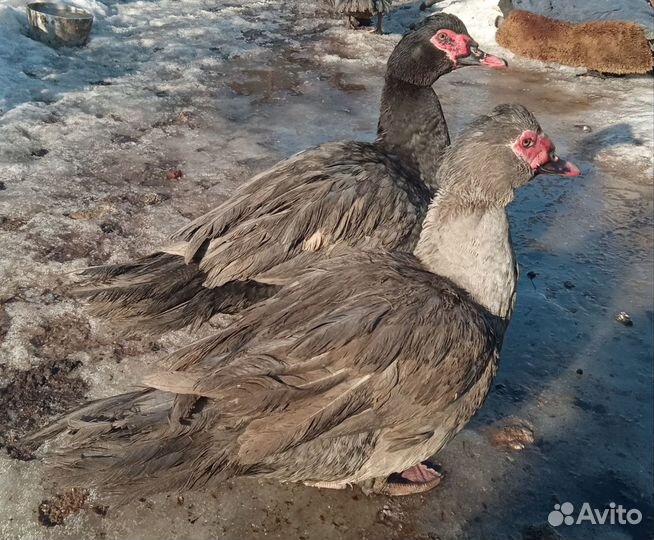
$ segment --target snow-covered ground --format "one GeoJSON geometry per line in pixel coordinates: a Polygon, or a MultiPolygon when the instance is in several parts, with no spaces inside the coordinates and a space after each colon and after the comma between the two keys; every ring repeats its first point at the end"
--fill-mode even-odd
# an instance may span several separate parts
{"type": "MultiPolygon", "coordinates": [[[[522,269],[517,309],[504,350],[496,388],[475,421],[437,458],[448,474],[442,486],[426,496],[397,501],[240,479],[213,491],[186,495],[183,502],[163,495],[103,514],[88,510],[70,517],[65,525],[46,529],[36,519],[39,502],[53,493],[37,462],[21,462],[0,454],[0,538],[413,538],[565,538],[641,540],[651,525],[652,447],[653,200],[654,95],[651,76],[601,80],[576,76],[575,71],[515,59],[495,44],[493,22],[499,11],[492,0],[443,0],[432,8],[458,14],[481,45],[512,60],[512,68],[503,73],[465,68],[435,84],[454,136],[473,117],[503,102],[521,102],[533,109],[563,154],[581,164],[585,177],[572,181],[544,178],[525,189],[512,209],[513,235],[522,269]],[[638,527],[572,527],[555,531],[544,527],[554,503],[567,501],[604,506],[609,500],[638,508],[651,520],[638,527]],[[489,444],[494,428],[518,420],[534,431],[537,444],[519,453],[489,444]],[[613,319],[620,310],[631,314],[633,327],[622,326],[613,319]]],[[[96,15],[91,42],[84,48],[55,51],[26,37],[23,0],[0,1],[0,324],[0,446],[81,400],[125,390],[156,365],[163,354],[192,338],[184,331],[157,338],[126,334],[92,317],[67,292],[74,268],[134,257],[159,245],[172,231],[224,199],[247,177],[300,149],[332,139],[373,139],[385,60],[402,32],[423,16],[416,3],[397,2],[381,36],[349,31],[317,4],[292,0],[76,1],[96,15]]],[[[650,26],[653,12],[644,1],[523,0],[515,4],[559,18],[635,18],[650,26]]]]}

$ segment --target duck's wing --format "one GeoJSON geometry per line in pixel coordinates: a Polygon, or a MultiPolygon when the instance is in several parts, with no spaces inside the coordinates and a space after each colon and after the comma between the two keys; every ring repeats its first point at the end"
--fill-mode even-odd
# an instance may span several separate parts
{"type": "Polygon", "coordinates": [[[297,268],[328,253],[337,245],[379,247],[390,250],[411,250],[415,244],[430,197],[429,189],[409,170],[374,144],[348,142],[327,144],[298,154],[255,177],[226,202],[193,222],[174,235],[172,243],[163,251],[128,264],[98,267],[86,270],[83,294],[90,298],[96,314],[134,321],[152,329],[166,329],[201,323],[216,313],[233,313],[272,295],[277,289],[259,281],[259,277],[267,272],[290,274],[297,268]]]}
{"type": "Polygon", "coordinates": [[[181,351],[175,371],[156,374],[145,380],[146,394],[107,399],[121,407],[117,412],[99,402],[86,407],[34,439],[40,442],[71,424],[75,435],[54,463],[91,476],[100,484],[144,493],[173,488],[183,489],[241,474],[263,474],[286,480],[336,480],[354,477],[381,443],[390,453],[423,443],[430,424],[474,387],[498,352],[489,315],[449,282],[425,271],[411,255],[356,252],[317,264],[279,294],[245,311],[242,318],[226,329],[181,351]]]}
{"type": "Polygon", "coordinates": [[[199,348],[190,346],[178,358],[178,370],[149,377],[145,384],[159,390],[214,401],[225,419],[239,420],[241,428],[234,447],[234,457],[243,468],[278,461],[276,456],[292,454],[297,461],[305,445],[359,445],[363,435],[371,446],[380,435],[392,441],[398,450],[424,437],[430,418],[465,396],[498,358],[492,316],[448,281],[426,272],[411,255],[352,253],[319,264],[273,298],[246,311],[242,319],[218,335],[203,341],[199,348]]]}
{"type": "Polygon", "coordinates": [[[254,178],[231,199],[213,211],[199,218],[173,236],[180,242],[172,248],[189,262],[195,260],[206,275],[205,286],[216,287],[234,280],[256,279],[258,275],[303,252],[324,251],[341,242],[351,246],[381,247],[385,249],[412,248],[431,194],[425,185],[415,179],[408,169],[386,154],[375,144],[349,142],[327,144],[301,153],[254,178]]]}

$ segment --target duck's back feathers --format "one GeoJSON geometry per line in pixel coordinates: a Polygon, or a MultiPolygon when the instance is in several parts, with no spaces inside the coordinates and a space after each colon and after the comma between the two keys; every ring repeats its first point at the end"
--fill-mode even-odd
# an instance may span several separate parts
{"type": "Polygon", "coordinates": [[[207,274],[206,286],[220,286],[232,280],[254,279],[261,273],[304,251],[319,251],[340,242],[352,245],[390,249],[414,246],[431,196],[426,186],[401,164],[378,145],[351,141],[327,144],[302,152],[254,178],[240,189],[230,200],[213,211],[199,218],[174,235],[173,239],[182,242],[174,249],[183,251],[187,262],[199,257],[199,268],[207,274]]]}
{"type": "Polygon", "coordinates": [[[257,282],[262,274],[281,266],[290,274],[308,259],[324,257],[338,244],[354,247],[377,247],[390,250],[413,250],[431,195],[430,191],[415,173],[387,154],[377,144],[344,142],[326,144],[299,154],[256,176],[223,205],[194,221],[175,235],[172,244],[162,252],[145,257],[131,264],[91,268],[83,276],[86,280],[81,290],[95,305],[95,313],[133,321],[150,329],[165,330],[203,322],[216,313],[233,313],[271,295],[277,290],[257,282]]]}
{"type": "Polygon", "coordinates": [[[286,480],[355,482],[396,472],[432,455],[474,414],[486,395],[496,365],[498,349],[492,316],[449,281],[430,274],[410,255],[352,252],[315,265],[277,295],[245,311],[240,321],[180,353],[176,371],[154,375],[145,382],[150,389],[93,403],[31,439],[31,444],[39,443],[72,424],[74,432],[53,462],[91,475],[96,482],[123,491],[153,492],[173,488],[183,489],[235,475],[254,474],[286,480]]]}

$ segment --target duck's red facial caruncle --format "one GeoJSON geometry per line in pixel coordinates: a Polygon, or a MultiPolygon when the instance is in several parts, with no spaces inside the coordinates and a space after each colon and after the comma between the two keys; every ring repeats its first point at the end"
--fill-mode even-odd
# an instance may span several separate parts
{"type": "Polygon", "coordinates": [[[515,154],[522,158],[530,167],[534,174],[548,174],[564,176],[576,176],[580,175],[580,171],[573,163],[559,158],[555,152],[555,146],[546,135],[530,130],[523,132],[513,144],[512,148],[515,154]]]}
{"type": "Polygon", "coordinates": [[[497,68],[503,68],[507,66],[506,61],[498,57],[488,54],[479,48],[476,42],[469,36],[465,34],[460,34],[448,29],[440,29],[431,37],[430,41],[433,46],[446,53],[455,68],[466,66],[479,65],[497,68]]]}

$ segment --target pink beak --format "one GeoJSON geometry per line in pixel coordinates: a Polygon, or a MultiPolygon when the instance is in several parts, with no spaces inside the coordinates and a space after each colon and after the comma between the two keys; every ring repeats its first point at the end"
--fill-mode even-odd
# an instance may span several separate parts
{"type": "Polygon", "coordinates": [[[508,66],[507,62],[503,59],[499,57],[490,54],[486,54],[484,58],[480,60],[480,65],[486,66],[494,68],[504,68],[508,66]]]}
{"type": "Polygon", "coordinates": [[[572,177],[578,176],[582,173],[579,168],[571,162],[561,159],[554,153],[550,160],[537,168],[535,172],[542,174],[565,176],[572,177]]]}
{"type": "Polygon", "coordinates": [[[457,58],[457,63],[461,66],[486,66],[494,68],[505,68],[508,64],[504,59],[487,53],[479,48],[475,43],[472,43],[469,48],[469,53],[466,57],[457,58]]]}

